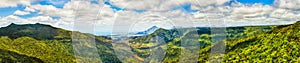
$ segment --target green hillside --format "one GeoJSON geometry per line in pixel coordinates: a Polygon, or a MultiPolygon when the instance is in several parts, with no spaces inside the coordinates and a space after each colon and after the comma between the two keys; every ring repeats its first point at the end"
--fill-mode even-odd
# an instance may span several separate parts
{"type": "Polygon", "coordinates": [[[167,30],[161,29],[148,36],[141,37],[135,40],[130,41],[131,45],[138,56],[145,58],[149,56],[152,51],[148,49],[153,49],[155,47],[160,47],[166,50],[166,55],[163,60],[163,62],[168,63],[175,62],[179,62],[179,60],[184,59],[184,62],[194,61],[190,59],[199,57],[197,62],[203,63],[211,61],[221,61],[227,63],[233,63],[238,62],[245,63],[266,62],[268,63],[281,62],[298,63],[300,60],[299,47],[300,49],[300,22],[289,25],[267,26],[261,26],[239,27],[230,27],[226,28],[226,35],[227,39],[217,43],[211,42],[212,37],[217,37],[223,34],[211,34],[210,28],[199,28],[195,31],[191,31],[191,29],[175,29],[167,30]],[[210,57],[211,48],[215,46],[220,43],[224,43],[225,41],[226,47],[226,51],[224,57],[215,56],[217,57],[210,57]],[[194,44],[200,43],[200,51],[199,55],[191,55],[180,52],[184,51],[187,52],[191,52],[191,50],[185,50],[186,48],[182,46],[182,42],[188,42],[194,44]],[[156,37],[154,36],[158,36],[166,40],[165,44],[161,44],[157,45],[158,42],[152,40],[156,37]],[[198,41],[182,39],[186,37],[188,38],[193,37],[198,37],[198,41]],[[217,59],[219,58],[223,58],[223,60],[208,60],[211,59],[217,59]],[[186,54],[184,55],[188,57],[178,57],[182,54],[186,54]]]}
{"type": "MultiPolygon", "coordinates": [[[[0,48],[1,50],[5,50],[18,54],[24,55],[30,57],[23,57],[21,56],[12,60],[20,60],[28,58],[36,59],[36,58],[46,63],[55,63],[59,62],[64,63],[85,62],[101,62],[101,61],[105,63],[110,62],[120,62],[116,56],[114,54],[111,43],[111,39],[106,37],[100,36],[95,36],[91,34],[76,32],[69,31],[58,28],[53,27],[49,25],[39,24],[28,24],[22,25],[12,24],[6,27],[0,28],[0,48]],[[84,57],[80,56],[76,56],[74,51],[88,51],[88,49],[97,49],[98,51],[98,55],[100,55],[96,58],[84,57]],[[91,45],[90,46],[91,41],[81,40],[71,40],[72,34],[77,36],[77,38],[87,39],[91,37],[95,37],[96,44],[97,48],[90,47],[91,45]],[[87,49],[74,49],[73,46],[79,46],[87,49]],[[81,60],[76,60],[76,58],[78,59],[79,58],[81,60]],[[101,59],[96,59],[99,58],[101,59]]],[[[3,60],[10,58],[0,58],[0,61],[5,62],[7,62],[3,60]]],[[[3,54],[4,57],[9,57],[9,55],[7,55],[7,56],[3,54]]],[[[91,54],[95,54],[93,53],[88,53],[85,55],[91,54]]]]}
{"type": "MultiPolygon", "coordinates": [[[[151,54],[151,52],[159,52],[162,50],[166,51],[165,55],[162,59],[162,63],[176,63],[180,61],[190,63],[193,61],[197,60],[198,63],[202,63],[209,62],[209,59],[223,58],[223,60],[210,60],[213,61],[221,61],[225,63],[233,63],[237,62],[244,63],[267,62],[268,63],[281,62],[285,62],[298,63],[300,60],[300,54],[299,50],[300,46],[300,32],[298,32],[300,28],[300,22],[291,25],[269,26],[258,26],[236,27],[227,27],[225,31],[225,35],[222,33],[211,34],[213,28],[207,27],[188,28],[172,29],[168,30],[164,29],[158,29],[153,33],[149,35],[143,36],[133,40],[129,41],[131,49],[136,56],[133,56],[136,58],[126,58],[125,62],[129,62],[134,63],[141,61],[152,63],[161,62],[157,59],[152,59],[148,60],[148,58],[151,54]],[[222,43],[226,43],[226,51],[223,57],[210,57],[211,48],[217,46],[215,45],[222,43]],[[210,40],[214,37],[219,37],[222,36],[226,36],[228,39],[221,39],[224,41],[217,42],[210,40]],[[199,55],[189,54],[188,53],[194,52],[199,50],[199,55]],[[184,43],[188,43],[189,47],[181,45],[184,43]],[[198,45],[200,49],[194,46],[194,45],[198,45]],[[183,55],[184,57],[179,57],[183,55]]],[[[106,37],[102,36],[97,36],[90,34],[86,33],[74,32],[58,28],[53,27],[49,25],[39,24],[28,24],[22,25],[12,24],[8,26],[0,28],[0,62],[5,63],[14,63],[18,62],[25,63],[73,63],[77,62],[106,63],[122,63],[116,56],[111,42],[111,38],[106,37]],[[90,55],[90,57],[78,56],[74,54],[82,54],[78,51],[89,51],[96,48],[99,56],[91,56],[95,53],[85,53],[85,55],[90,55]],[[79,40],[75,38],[88,39],[95,37],[96,47],[91,47],[91,40],[79,40]],[[84,49],[77,49],[72,46],[79,46],[84,49]]],[[[130,52],[128,51],[122,51],[125,52],[130,52]]]]}
{"type": "MultiPolygon", "coordinates": [[[[225,35],[221,33],[219,34],[211,34],[211,29],[213,28],[207,27],[190,28],[172,29],[168,30],[162,29],[160,29],[151,34],[146,36],[140,37],[138,39],[130,41],[132,47],[134,52],[139,56],[142,58],[148,58],[152,51],[148,49],[156,50],[154,49],[157,48],[161,48],[165,50],[166,50],[166,55],[164,58],[163,62],[169,63],[172,62],[177,62],[181,59],[185,59],[184,62],[194,61],[195,60],[191,58],[195,58],[199,57],[199,62],[203,62],[208,61],[209,52],[210,48],[214,43],[215,42],[211,41],[212,37],[225,36],[229,39],[233,40],[242,38],[270,31],[271,30],[277,26],[251,26],[247,27],[227,27],[225,31],[225,35]],[[200,56],[190,54],[186,53],[180,53],[183,51],[187,52],[191,52],[194,50],[187,50],[183,45],[182,47],[182,43],[197,44],[199,44],[200,50],[200,56]],[[158,42],[153,40],[156,40],[156,36],[157,37],[164,40],[158,42]],[[186,58],[181,58],[180,56],[181,54],[185,54],[186,58]],[[164,44],[160,43],[164,41],[164,44]],[[195,39],[190,39],[193,38],[195,39]]],[[[197,51],[197,48],[193,49],[197,51]]]]}
{"type": "Polygon", "coordinates": [[[299,51],[300,45],[300,22],[297,22],[297,23],[290,25],[280,26],[276,28],[275,28],[271,31],[261,34],[251,36],[236,40],[227,40],[226,44],[228,48],[226,54],[224,58],[224,62],[251,62],[249,63],[258,62],[263,62],[272,63],[277,62],[281,63],[282,62],[295,63],[299,63],[300,61],[300,49],[299,51]]]}
{"type": "Polygon", "coordinates": [[[0,49],[0,53],[1,51],[0,55],[0,59],[1,63],[17,63],[21,62],[28,63],[40,63],[44,62],[42,61],[41,60],[37,58],[24,55],[23,55],[10,51],[0,49]]]}

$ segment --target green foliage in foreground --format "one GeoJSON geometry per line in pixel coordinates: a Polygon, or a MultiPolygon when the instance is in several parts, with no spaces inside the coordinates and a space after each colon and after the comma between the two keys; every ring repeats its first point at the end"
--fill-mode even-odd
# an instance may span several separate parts
{"type": "Polygon", "coordinates": [[[14,62],[20,62],[27,61],[27,60],[24,59],[28,59],[28,62],[29,63],[36,61],[40,62],[51,63],[65,63],[86,62],[101,62],[106,63],[113,62],[117,63],[120,62],[116,56],[114,54],[111,43],[109,38],[100,36],[95,36],[91,34],[82,33],[69,31],[49,26],[50,25],[36,24],[32,24],[20,25],[12,24],[8,26],[3,28],[0,28],[0,50],[6,50],[0,53],[1,55],[0,61],[3,62],[11,62],[6,60],[11,60],[14,62]],[[83,54],[86,55],[98,54],[100,56],[90,56],[92,57],[81,56],[75,55],[75,53],[80,55],[80,53],[76,53],[76,52],[83,51],[88,51],[91,49],[96,49],[98,53],[91,53],[87,52],[83,54]],[[79,39],[72,40],[71,38],[73,33],[74,37],[75,37],[83,39],[95,38],[96,46],[97,47],[91,47],[91,41],[87,40],[77,40],[79,39]],[[82,48],[84,49],[77,49],[73,48],[73,46],[77,46],[82,48]],[[5,52],[8,51],[10,52],[5,52]]]}
{"type": "Polygon", "coordinates": [[[24,55],[23,55],[10,51],[0,49],[0,59],[1,63],[18,63],[22,62],[25,63],[42,63],[43,61],[37,58],[24,55]]]}
{"type": "Polygon", "coordinates": [[[211,48],[215,46],[215,45],[208,46],[201,50],[200,51],[200,55],[199,62],[209,62],[209,58],[217,59],[219,58],[223,58],[223,60],[210,60],[213,61],[221,61],[227,63],[276,63],[280,63],[284,62],[289,63],[299,63],[300,61],[299,46],[300,48],[300,31],[299,33],[300,27],[300,22],[297,22],[297,23],[290,25],[277,26],[270,31],[259,34],[252,35],[238,39],[228,39],[219,43],[226,43],[226,51],[224,55],[223,56],[219,56],[209,57],[210,53],[209,54],[211,48]]]}
{"type": "Polygon", "coordinates": [[[274,63],[279,62],[279,63],[283,62],[294,63],[299,63],[300,61],[300,31],[300,22],[295,23],[295,24],[287,26],[282,26],[275,28],[274,29],[274,30],[267,32],[266,33],[248,37],[236,40],[228,40],[226,44],[227,44],[228,48],[227,52],[224,58],[224,62],[251,62],[249,63],[258,62],[265,62],[270,63],[268,62],[274,63]]]}
{"type": "Polygon", "coordinates": [[[5,37],[1,37],[0,40],[1,40],[0,44],[1,44],[0,48],[3,49],[9,50],[17,53],[27,55],[29,56],[38,58],[42,60],[42,61],[49,62],[75,62],[75,58],[71,53],[72,51],[71,46],[67,45],[66,46],[63,42],[55,41],[41,41],[28,37],[21,37],[14,40],[9,39],[11,38],[5,37]]]}

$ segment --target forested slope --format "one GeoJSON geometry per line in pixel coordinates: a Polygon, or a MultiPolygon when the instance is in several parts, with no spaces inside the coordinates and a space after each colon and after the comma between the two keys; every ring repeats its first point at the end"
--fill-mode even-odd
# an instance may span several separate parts
{"type": "MultiPolygon", "coordinates": [[[[111,43],[111,39],[103,36],[96,36],[91,34],[76,32],[69,31],[62,29],[53,27],[49,25],[39,24],[28,24],[22,25],[12,24],[6,27],[0,28],[0,49],[12,52],[16,54],[22,54],[20,55],[30,56],[28,57],[19,57],[12,60],[22,60],[28,58],[36,59],[40,59],[42,62],[49,63],[49,62],[54,63],[60,62],[64,63],[85,62],[105,62],[103,63],[112,62],[120,62],[116,56],[114,54],[111,43]],[[94,58],[89,58],[78,56],[77,56],[73,53],[80,51],[88,51],[89,49],[97,49],[98,54],[100,59],[94,58]],[[95,47],[91,47],[90,43],[93,43],[89,40],[85,40],[85,39],[89,39],[94,37],[95,39],[96,48],[95,47]],[[74,40],[72,39],[72,35],[76,35],[77,38],[84,39],[82,40],[77,40],[79,39],[74,40]],[[72,47],[75,46],[86,48],[87,49],[76,49],[72,47]],[[80,59],[81,60],[76,60],[76,59],[80,59]]],[[[0,61],[6,62],[8,62],[3,60],[5,59],[10,59],[8,58],[0,58],[0,61]]],[[[1,56],[6,57],[10,55],[8,55],[4,54],[1,56]]],[[[96,54],[94,53],[87,53],[86,55],[92,54],[96,54]]]]}
{"type": "Polygon", "coordinates": [[[261,34],[255,35],[240,39],[234,40],[227,40],[226,42],[228,49],[227,47],[227,52],[224,58],[224,62],[251,62],[249,63],[256,62],[284,62],[299,63],[300,59],[300,31],[300,22],[297,22],[297,23],[289,25],[281,26],[279,26],[268,32],[261,34]]]}
{"type": "Polygon", "coordinates": [[[263,33],[267,32],[271,30],[277,26],[249,26],[245,27],[228,27],[224,28],[224,33],[218,33],[212,34],[212,29],[220,29],[222,28],[212,27],[207,27],[187,28],[172,29],[168,30],[164,29],[159,29],[153,33],[149,35],[141,37],[140,37],[135,40],[130,41],[132,47],[134,52],[139,56],[146,59],[148,57],[149,57],[152,52],[158,48],[161,48],[166,51],[166,55],[164,57],[163,62],[169,63],[172,62],[179,62],[180,60],[184,62],[196,61],[201,62],[207,62],[210,54],[210,50],[214,43],[216,43],[212,41],[213,36],[215,38],[220,36],[224,36],[228,39],[233,40],[240,39],[245,37],[263,33]],[[200,50],[199,55],[197,54],[188,54],[193,52],[192,51],[194,50],[200,50]],[[184,43],[188,43],[191,45],[197,45],[195,46],[188,47],[182,45],[184,43]],[[185,48],[193,48],[195,49],[188,50],[185,48]],[[198,60],[194,60],[193,58],[199,58],[198,60]],[[182,53],[183,51],[188,53],[183,53],[182,53]],[[196,48],[194,47],[199,47],[201,48],[196,48]],[[179,57],[181,56],[186,56],[184,57],[179,57]]]}

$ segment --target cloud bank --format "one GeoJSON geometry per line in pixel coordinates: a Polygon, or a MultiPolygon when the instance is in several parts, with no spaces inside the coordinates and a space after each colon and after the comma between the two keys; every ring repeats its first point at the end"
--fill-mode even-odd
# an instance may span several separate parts
{"type": "MultiPolygon", "coordinates": [[[[289,24],[300,19],[300,7],[296,5],[300,4],[300,0],[275,0],[273,4],[265,5],[260,3],[250,4],[246,4],[233,0],[117,0],[97,1],[98,4],[92,3],[91,1],[81,0],[71,0],[65,3],[61,2],[57,2],[50,0],[53,5],[31,4],[38,1],[28,0],[5,0],[0,3],[0,8],[11,7],[17,7],[18,5],[22,5],[26,8],[19,10],[17,10],[12,14],[8,16],[4,16],[0,17],[0,27],[6,26],[11,23],[25,24],[32,23],[38,23],[49,24],[53,26],[62,28],[70,30],[74,30],[74,25],[77,25],[81,23],[88,24],[93,24],[94,28],[94,32],[88,31],[83,30],[85,29],[75,29],[75,31],[81,31],[91,33],[100,34],[115,31],[115,32],[130,31],[141,31],[155,25],[156,26],[169,29],[176,27],[194,27],[221,26],[239,26],[262,25],[268,25],[289,24]],[[37,13],[37,15],[32,17],[26,18],[22,18],[22,15],[32,15],[32,13],[37,13]],[[54,4],[63,5],[61,9],[54,4]],[[121,8],[125,10],[119,10],[115,7],[121,8]],[[109,1],[110,5],[104,3],[109,1]],[[143,12],[139,12],[136,10],[143,10],[143,12]],[[129,28],[130,30],[125,29],[129,28]]],[[[83,27],[87,25],[82,25],[83,27]]]]}

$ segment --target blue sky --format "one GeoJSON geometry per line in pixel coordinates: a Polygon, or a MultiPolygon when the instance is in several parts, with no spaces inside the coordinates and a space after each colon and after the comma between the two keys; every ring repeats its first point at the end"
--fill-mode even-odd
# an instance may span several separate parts
{"type": "Polygon", "coordinates": [[[251,4],[260,3],[264,5],[272,5],[274,2],[274,0],[236,0],[239,2],[245,4],[251,4]]]}
{"type": "Polygon", "coordinates": [[[24,10],[25,8],[25,6],[21,5],[17,5],[17,7],[6,7],[0,8],[0,16],[3,17],[10,15],[11,15],[17,10],[24,10]]]}
{"type": "MultiPolygon", "coordinates": [[[[38,5],[36,4],[45,5],[52,5],[57,8],[63,8],[64,4],[70,1],[71,0],[39,0],[31,2],[32,5],[38,5]]],[[[0,17],[4,17],[6,16],[13,15],[13,13],[17,10],[25,11],[23,10],[27,7],[25,5],[19,4],[15,7],[6,7],[0,8],[0,17]]],[[[28,18],[38,16],[41,14],[38,14],[38,10],[37,12],[30,12],[30,14],[22,16],[16,15],[23,18],[28,18]]]]}
{"type": "Polygon", "coordinates": [[[70,1],[71,0],[39,0],[35,2],[32,2],[32,4],[36,4],[47,5],[52,5],[58,8],[63,8],[64,4],[70,1]]]}

